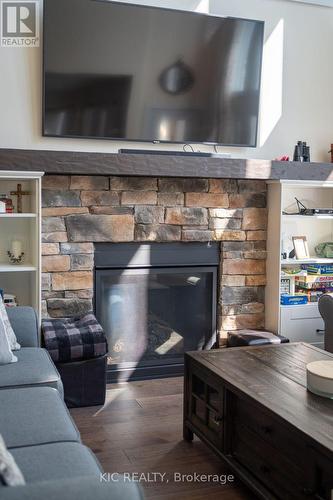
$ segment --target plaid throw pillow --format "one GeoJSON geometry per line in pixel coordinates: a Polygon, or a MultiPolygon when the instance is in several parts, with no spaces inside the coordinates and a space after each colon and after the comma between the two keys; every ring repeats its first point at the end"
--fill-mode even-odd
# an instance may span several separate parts
{"type": "Polygon", "coordinates": [[[107,341],[103,330],[93,313],[88,313],[82,317],[69,319],[44,319],[42,322],[42,331],[44,338],[45,346],[54,362],[66,362],[90,359],[102,356],[107,353],[107,341]]]}

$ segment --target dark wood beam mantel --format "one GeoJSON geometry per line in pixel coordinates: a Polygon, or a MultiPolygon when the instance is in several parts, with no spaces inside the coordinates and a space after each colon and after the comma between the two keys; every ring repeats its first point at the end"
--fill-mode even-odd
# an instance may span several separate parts
{"type": "Polygon", "coordinates": [[[0,170],[29,171],[42,171],[48,174],[110,175],[131,176],[225,178],[273,180],[283,179],[288,180],[333,181],[333,164],[323,163],[306,163],[247,159],[228,159],[209,157],[187,157],[174,155],[142,154],[131,154],[80,152],[12,149],[0,149],[0,170]]]}

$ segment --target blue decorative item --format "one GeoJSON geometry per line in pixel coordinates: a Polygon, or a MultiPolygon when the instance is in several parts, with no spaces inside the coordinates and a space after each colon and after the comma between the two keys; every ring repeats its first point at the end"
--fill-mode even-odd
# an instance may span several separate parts
{"type": "Polygon", "coordinates": [[[281,305],[303,305],[308,303],[308,299],[307,295],[297,294],[298,295],[281,294],[281,305]]]}

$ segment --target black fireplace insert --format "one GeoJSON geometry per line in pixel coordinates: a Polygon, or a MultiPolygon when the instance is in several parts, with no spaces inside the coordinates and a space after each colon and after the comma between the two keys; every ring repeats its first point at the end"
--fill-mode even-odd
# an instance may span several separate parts
{"type": "Polygon", "coordinates": [[[183,362],[184,352],[201,349],[210,349],[216,342],[216,322],[217,282],[219,259],[219,245],[214,243],[165,243],[139,244],[135,243],[119,244],[100,243],[95,245],[95,312],[107,335],[109,348],[108,359],[108,381],[115,382],[182,375],[183,371],[183,362]]]}

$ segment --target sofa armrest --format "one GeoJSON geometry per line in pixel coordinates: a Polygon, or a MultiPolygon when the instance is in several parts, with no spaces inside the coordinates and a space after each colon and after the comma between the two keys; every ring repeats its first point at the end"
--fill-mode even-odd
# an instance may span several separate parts
{"type": "Polygon", "coordinates": [[[25,307],[20,306],[16,307],[7,308],[8,316],[18,341],[22,347],[38,347],[39,343],[38,328],[37,316],[35,310],[31,307],[25,307]]]}
{"type": "Polygon", "coordinates": [[[119,477],[119,482],[100,482],[100,477],[82,477],[60,480],[52,480],[28,484],[24,486],[10,487],[0,487],[0,492],[1,500],[60,500],[72,500],[77,498],[83,500],[143,500],[144,498],[141,488],[135,483],[126,482],[119,477]]]}

